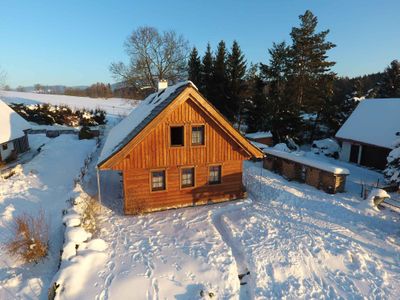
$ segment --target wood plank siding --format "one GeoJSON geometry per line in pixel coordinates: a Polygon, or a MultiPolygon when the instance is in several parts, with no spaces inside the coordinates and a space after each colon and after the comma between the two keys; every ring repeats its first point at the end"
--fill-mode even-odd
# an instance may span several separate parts
{"type": "Polygon", "coordinates": [[[125,159],[119,162],[112,168],[123,172],[124,185],[125,213],[135,213],[138,209],[145,211],[207,203],[212,200],[226,200],[243,197],[242,174],[242,161],[250,157],[197,106],[189,99],[180,105],[167,116],[164,121],[159,123],[143,140],[132,149],[125,159]],[[151,170],[166,169],[166,191],[151,192],[150,179],[151,170]],[[195,169],[195,187],[181,189],[180,174],[180,168],[192,165],[195,169]],[[170,146],[170,126],[184,126],[184,146],[170,146]],[[191,132],[192,126],[204,125],[205,130],[204,145],[191,146],[191,132]],[[208,174],[210,165],[222,165],[222,183],[217,185],[208,185],[208,174]]]}
{"type": "MultiPolygon", "coordinates": [[[[242,183],[242,169],[243,161],[254,157],[261,158],[265,155],[241,135],[197,90],[192,84],[188,84],[177,93],[171,92],[170,97],[159,99],[162,92],[150,96],[146,105],[153,103],[161,103],[144,119],[145,125],[139,123],[140,130],[133,128],[129,136],[105,159],[100,162],[98,166],[100,170],[113,170],[121,172],[123,177],[124,203],[124,210],[126,214],[132,214],[179,207],[204,204],[242,198],[244,194],[244,187],[242,183]],[[194,133],[192,142],[192,128],[194,133]]],[[[130,114],[131,118],[136,115],[130,114]]]]}

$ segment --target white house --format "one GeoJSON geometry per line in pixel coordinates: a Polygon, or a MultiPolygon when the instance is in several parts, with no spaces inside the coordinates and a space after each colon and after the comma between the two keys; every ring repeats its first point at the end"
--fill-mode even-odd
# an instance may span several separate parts
{"type": "Polygon", "coordinates": [[[5,160],[13,154],[23,153],[29,149],[29,144],[27,135],[27,131],[31,128],[30,124],[13,110],[5,103],[0,99],[0,162],[5,160]]]}
{"type": "Polygon", "coordinates": [[[396,133],[400,131],[400,99],[366,99],[361,101],[349,118],[346,121],[336,134],[336,138],[342,143],[342,150],[340,156],[341,160],[347,161],[370,167],[381,169],[385,169],[387,155],[393,148],[393,143],[396,138],[396,133]]]}

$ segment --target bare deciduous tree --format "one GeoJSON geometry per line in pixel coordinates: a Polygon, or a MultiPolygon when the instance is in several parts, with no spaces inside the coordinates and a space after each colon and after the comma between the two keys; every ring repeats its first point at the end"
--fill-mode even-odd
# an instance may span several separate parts
{"type": "Polygon", "coordinates": [[[186,78],[187,66],[187,59],[189,51],[188,41],[182,35],[178,35],[175,31],[168,31],[161,33],[155,28],[151,27],[138,27],[129,37],[125,43],[125,48],[130,60],[128,66],[122,62],[116,62],[111,64],[110,69],[116,80],[121,80],[129,85],[142,88],[147,86],[156,89],[158,80],[165,79],[174,82],[186,78]]]}

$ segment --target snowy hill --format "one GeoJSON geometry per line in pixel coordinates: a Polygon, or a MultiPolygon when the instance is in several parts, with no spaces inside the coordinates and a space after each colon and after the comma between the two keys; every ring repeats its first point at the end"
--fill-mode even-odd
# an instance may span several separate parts
{"type": "Polygon", "coordinates": [[[136,102],[137,101],[119,98],[108,98],[110,99],[98,98],[82,97],[62,95],[44,94],[10,91],[0,91],[0,98],[8,103],[22,103],[26,104],[47,103],[54,105],[59,105],[63,104],[75,109],[83,109],[81,108],[92,109],[101,108],[107,112],[107,114],[116,115],[127,115],[136,106],[136,102]]]}

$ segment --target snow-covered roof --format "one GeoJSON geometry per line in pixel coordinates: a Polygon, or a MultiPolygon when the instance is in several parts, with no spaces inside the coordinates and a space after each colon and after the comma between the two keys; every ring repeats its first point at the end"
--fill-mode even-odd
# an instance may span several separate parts
{"type": "Polygon", "coordinates": [[[31,128],[31,125],[24,119],[19,115],[5,103],[0,99],[0,144],[17,139],[24,136],[24,130],[27,130],[31,128]]]}
{"type": "Polygon", "coordinates": [[[264,132],[258,131],[260,132],[248,133],[244,136],[251,139],[266,138],[272,138],[272,133],[269,131],[262,131],[264,132]]]}
{"type": "Polygon", "coordinates": [[[348,169],[339,167],[330,163],[317,160],[310,158],[304,156],[304,153],[300,152],[289,152],[277,150],[273,148],[266,148],[262,150],[265,153],[302,164],[335,174],[349,175],[350,173],[348,169]]]}
{"type": "Polygon", "coordinates": [[[145,99],[124,119],[110,130],[98,161],[98,164],[101,164],[115,153],[121,149],[149,124],[155,117],[179,95],[187,86],[191,86],[197,89],[197,87],[190,81],[185,81],[169,87],[159,92],[154,93],[150,95],[145,99]]]}
{"type": "Polygon", "coordinates": [[[250,141],[251,144],[258,148],[262,150],[262,149],[270,147],[269,146],[258,142],[252,141],[250,141]]]}
{"type": "Polygon", "coordinates": [[[361,101],[353,112],[336,134],[336,138],[352,140],[364,143],[378,146],[386,148],[393,148],[393,142],[396,137],[396,133],[400,131],[400,99],[366,99],[361,101]]]}

